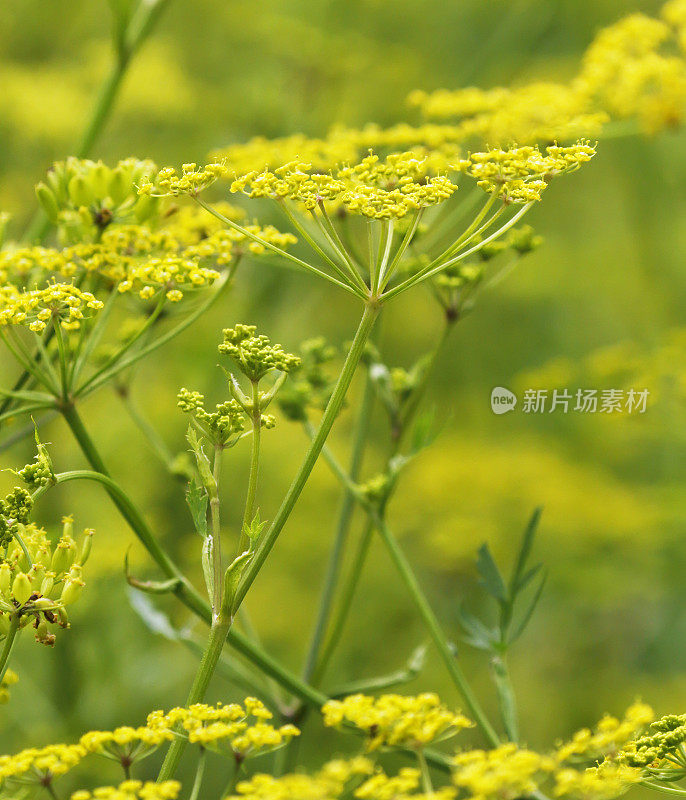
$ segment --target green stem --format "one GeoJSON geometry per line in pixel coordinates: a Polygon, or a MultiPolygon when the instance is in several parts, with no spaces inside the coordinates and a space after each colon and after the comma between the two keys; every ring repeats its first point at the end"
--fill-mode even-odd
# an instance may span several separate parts
{"type": "MultiPolygon", "coordinates": [[[[232,620],[231,616],[221,611],[214,619],[211,626],[207,645],[186,701],[187,706],[203,702],[208,688],[225,644],[232,620]]],[[[185,738],[177,737],[171,743],[157,778],[158,782],[167,781],[174,777],[187,743],[185,738]]]]}
{"type": "Polygon", "coordinates": [[[4,678],[8,667],[9,659],[15,643],[19,626],[19,616],[12,615],[2,651],[0,654],[0,684],[4,678]]]}
{"type": "Polygon", "coordinates": [[[234,612],[239,606],[256,577],[287,521],[314,467],[343,403],[379,311],[379,306],[371,303],[366,305],[363,315],[334,390],[324,412],[317,432],[271,526],[260,542],[253,558],[247,566],[236,593],[234,612]]]}
{"type": "MultiPolygon", "coordinates": [[[[340,577],[343,555],[348,538],[355,505],[354,494],[346,487],[342,499],[332,548],[329,559],[317,617],[310,643],[303,674],[305,680],[310,681],[315,671],[326,631],[330,620],[335,593],[340,577]]],[[[363,394],[356,425],[350,459],[349,476],[355,483],[359,477],[370,428],[374,389],[369,373],[367,372],[363,394]]],[[[308,428],[308,433],[312,438],[312,431],[308,428]]]]}
{"type": "Polygon", "coordinates": [[[411,567],[397,541],[384,520],[373,508],[371,514],[377,529],[427,628],[443,660],[471,715],[480,727],[491,745],[496,746],[501,742],[482,709],[453,653],[437,618],[426,597],[422,591],[411,567]]]}
{"type": "Polygon", "coordinates": [[[519,738],[518,719],[515,696],[505,656],[496,655],[491,659],[491,668],[498,696],[502,719],[506,735],[509,741],[517,743],[519,738]]]}
{"type": "Polygon", "coordinates": [[[212,602],[213,618],[219,616],[223,597],[223,578],[221,532],[219,486],[221,474],[221,461],[224,447],[215,446],[214,455],[213,473],[214,485],[210,493],[209,501],[211,526],[213,583],[213,593],[212,602]]]}
{"type": "Polygon", "coordinates": [[[251,458],[248,487],[244,512],[239,540],[238,554],[244,552],[249,543],[248,530],[253,521],[255,514],[255,504],[259,473],[261,436],[262,418],[260,407],[258,381],[252,381],[252,412],[251,416],[252,426],[252,443],[251,458]]]}
{"type": "Polygon", "coordinates": [[[191,793],[189,796],[189,800],[198,800],[204,775],[207,757],[207,750],[203,747],[201,747],[196,773],[191,793]]]}
{"type": "Polygon", "coordinates": [[[336,612],[330,625],[330,631],[327,640],[312,676],[312,683],[318,686],[340,640],[352,607],[352,602],[358,586],[373,537],[374,527],[370,520],[364,529],[346,580],[336,607],[336,612]]]}
{"type": "Polygon", "coordinates": [[[429,769],[423,749],[419,748],[416,752],[421,774],[423,791],[427,795],[433,795],[434,791],[431,777],[429,769]]]}

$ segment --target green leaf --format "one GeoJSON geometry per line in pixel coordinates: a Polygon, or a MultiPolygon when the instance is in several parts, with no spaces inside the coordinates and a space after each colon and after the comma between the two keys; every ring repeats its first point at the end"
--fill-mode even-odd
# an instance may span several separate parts
{"type": "Polygon", "coordinates": [[[462,628],[466,631],[467,635],[462,637],[465,642],[478,649],[489,651],[493,650],[494,646],[498,639],[498,633],[493,629],[489,628],[476,617],[461,606],[458,610],[458,618],[462,628]]]}
{"type": "Polygon", "coordinates": [[[189,484],[186,493],[186,501],[190,510],[196,531],[205,539],[208,534],[207,512],[208,506],[208,497],[206,492],[200,484],[193,478],[189,484]]]}
{"type": "Polygon", "coordinates": [[[202,483],[210,497],[216,497],[217,493],[217,486],[209,460],[202,449],[202,445],[192,425],[189,425],[186,437],[196,458],[198,470],[202,483]]]}
{"type": "Polygon", "coordinates": [[[508,593],[502,576],[490,552],[488,544],[484,543],[479,549],[478,553],[477,566],[478,571],[481,576],[480,585],[484,587],[489,594],[501,603],[506,603],[508,600],[508,593]]]}
{"type": "Polygon", "coordinates": [[[547,573],[543,573],[540,582],[529,603],[522,617],[519,622],[515,627],[509,638],[509,643],[516,641],[523,633],[527,626],[540,599],[545,584],[547,579],[547,573]]]}
{"type": "Polygon", "coordinates": [[[267,522],[260,520],[259,510],[257,510],[251,523],[244,526],[244,532],[251,542],[250,550],[252,551],[256,542],[258,541],[267,522]]]}
{"type": "Polygon", "coordinates": [[[253,557],[253,551],[252,548],[235,558],[226,571],[224,577],[224,581],[225,597],[224,602],[229,609],[233,610],[233,604],[237,589],[244,570],[247,565],[253,557]]]}
{"type": "Polygon", "coordinates": [[[510,594],[513,598],[526,584],[531,579],[531,575],[524,576],[524,572],[533,544],[534,537],[539,523],[542,512],[542,507],[538,506],[534,511],[523,534],[518,556],[512,575],[510,582],[510,594]]]}

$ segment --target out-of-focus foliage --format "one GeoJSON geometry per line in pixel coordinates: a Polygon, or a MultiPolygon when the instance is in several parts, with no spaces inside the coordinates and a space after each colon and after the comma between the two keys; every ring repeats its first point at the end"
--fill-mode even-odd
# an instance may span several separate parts
{"type": "MultiPolygon", "coordinates": [[[[531,213],[531,222],[546,231],[546,241],[509,279],[481,297],[476,313],[461,321],[438,365],[427,398],[444,425],[433,447],[410,465],[390,515],[452,637],[458,635],[457,603],[479,604],[473,557],[484,539],[503,560],[515,552],[522,522],[539,503],[545,508],[537,544],[550,576],[534,622],[511,660],[512,675],[521,692],[523,736],[535,745],[564,737],[608,708],[617,713],[639,693],[661,712],[673,709],[686,685],[686,625],[682,591],[686,549],[684,351],[686,132],[679,130],[603,140],[593,164],[570,184],[551,187],[556,199],[531,213]],[[493,388],[649,388],[650,401],[643,415],[492,414],[488,397],[493,388]]],[[[114,115],[93,155],[115,162],[132,154],[174,164],[255,135],[324,134],[334,125],[389,124],[412,117],[405,100],[411,91],[572,79],[595,32],[630,10],[658,14],[658,2],[535,0],[468,2],[351,0],[347,3],[266,0],[260,3],[177,0],[130,70],[114,115]]],[[[73,738],[84,729],[142,721],[151,704],[171,708],[185,691],[196,661],[145,628],[129,605],[121,573],[131,535],[97,486],[73,492],[69,486],[56,490],[40,511],[56,530],[67,509],[99,529],[89,567],[89,590],[73,613],[84,635],[60,637],[55,649],[36,662],[27,644],[13,664],[21,679],[12,689],[0,741],[4,752],[25,743],[73,738]]],[[[53,160],[66,158],[79,135],[110,59],[106,5],[75,0],[67,5],[20,0],[0,7],[0,209],[14,214],[9,231],[19,233],[35,208],[33,186],[53,160]]],[[[236,290],[193,329],[171,345],[134,381],[133,400],[159,428],[174,454],[184,452],[186,419],[175,407],[179,386],[195,386],[208,397],[225,397],[215,347],[219,330],[243,319],[263,325],[287,347],[296,347],[304,333],[339,343],[351,338],[349,301],[299,275],[254,263],[237,278],[236,290]]],[[[292,644],[306,640],[330,542],[338,487],[322,464],[248,603],[265,645],[298,670],[304,656],[292,644]]],[[[108,460],[149,515],[155,530],[185,563],[195,563],[196,544],[182,494],[132,426],[115,396],[100,393],[83,410],[108,460]]],[[[374,548],[332,682],[397,668],[425,636],[381,549],[374,548]]],[[[430,298],[417,291],[388,310],[381,343],[390,363],[408,366],[437,339],[441,320],[430,298]]],[[[263,517],[272,515],[307,443],[297,427],[283,424],[265,444],[263,517]]],[[[67,469],[82,463],[63,427],[56,423],[42,437],[72,456],[67,469]]],[[[481,657],[464,646],[462,656],[480,691],[490,692],[481,657]]],[[[415,683],[451,697],[441,672],[433,665],[415,683]]],[[[344,453],[353,419],[344,410],[331,446],[344,453]]],[[[8,465],[31,459],[31,439],[1,456],[8,465]]],[[[319,764],[331,740],[324,732],[306,754],[319,764]]],[[[224,516],[227,529],[240,526],[239,503],[224,516]]],[[[232,693],[217,678],[210,701],[232,693]]],[[[142,570],[148,562],[134,546],[131,563],[142,570]]],[[[383,456],[381,442],[368,467],[383,456]]]]}

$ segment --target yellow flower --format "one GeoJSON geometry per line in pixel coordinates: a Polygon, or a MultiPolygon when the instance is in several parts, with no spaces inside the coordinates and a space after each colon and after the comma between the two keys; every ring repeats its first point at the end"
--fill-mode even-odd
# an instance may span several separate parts
{"type": "Polygon", "coordinates": [[[460,788],[468,791],[473,800],[510,800],[530,794],[538,789],[540,780],[554,769],[555,763],[552,759],[529,750],[519,748],[514,744],[506,744],[489,751],[474,750],[458,754],[453,761],[454,765],[453,782],[460,788]]]}
{"type": "Polygon", "coordinates": [[[338,726],[344,722],[350,722],[365,731],[368,735],[367,746],[370,751],[383,746],[421,747],[431,742],[449,738],[465,728],[473,725],[463,714],[452,712],[443,705],[435,694],[428,693],[416,696],[384,695],[376,699],[362,694],[351,695],[340,701],[334,699],[323,706],[324,724],[328,726],[338,726]]]}

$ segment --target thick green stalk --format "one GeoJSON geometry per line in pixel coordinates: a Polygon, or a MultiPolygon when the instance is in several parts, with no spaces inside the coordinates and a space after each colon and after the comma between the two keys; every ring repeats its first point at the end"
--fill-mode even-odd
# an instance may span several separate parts
{"type": "MultiPolygon", "coordinates": [[[[213,620],[207,645],[191,688],[186,701],[187,706],[203,701],[225,644],[232,620],[231,616],[222,610],[213,620]]],[[[172,779],[188,742],[185,738],[177,737],[172,741],[156,780],[160,782],[172,779]]]]}
{"type": "Polygon", "coordinates": [[[0,654],[0,684],[4,678],[9,664],[9,659],[15,643],[19,626],[19,617],[13,614],[10,619],[9,628],[5,640],[3,648],[0,654]]]}
{"type": "MultiPolygon", "coordinates": [[[[305,680],[310,681],[315,671],[326,631],[331,617],[334,596],[340,576],[343,554],[348,537],[355,506],[354,494],[346,487],[341,503],[334,539],[321,596],[317,618],[311,639],[303,674],[305,680]]],[[[373,386],[369,373],[367,374],[355,430],[350,460],[349,475],[352,481],[358,481],[369,433],[374,392],[373,386]]]]}
{"type": "Polygon", "coordinates": [[[411,567],[397,541],[389,529],[384,519],[377,512],[371,511],[376,527],[425,624],[442,658],[472,717],[480,727],[491,745],[496,746],[501,742],[482,709],[452,651],[436,616],[421,588],[411,567]]]}
{"type": "Polygon", "coordinates": [[[269,529],[262,539],[253,558],[247,566],[236,593],[234,612],[239,606],[256,577],[287,521],[314,467],[342,405],[379,311],[379,305],[370,303],[365,306],[365,310],[332,395],[323,414],[318,430],[306,454],[302,464],[282,503],[280,508],[269,529]]]}

